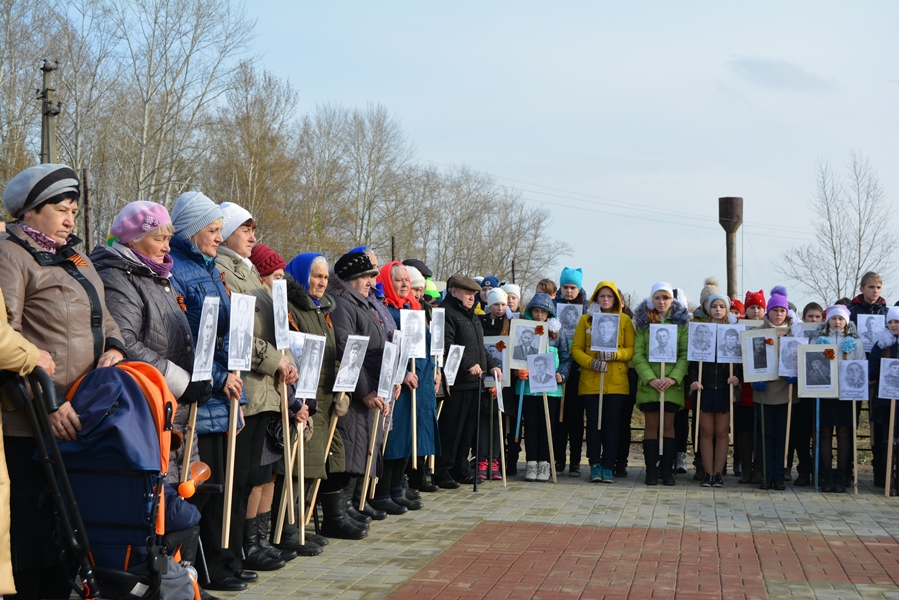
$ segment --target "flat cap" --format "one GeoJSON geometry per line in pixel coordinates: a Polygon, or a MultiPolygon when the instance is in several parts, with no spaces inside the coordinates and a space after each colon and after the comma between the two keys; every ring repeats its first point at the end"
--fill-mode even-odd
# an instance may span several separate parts
{"type": "Polygon", "coordinates": [[[462,274],[453,274],[447,282],[447,288],[454,288],[477,292],[481,292],[481,286],[471,278],[462,274]]]}

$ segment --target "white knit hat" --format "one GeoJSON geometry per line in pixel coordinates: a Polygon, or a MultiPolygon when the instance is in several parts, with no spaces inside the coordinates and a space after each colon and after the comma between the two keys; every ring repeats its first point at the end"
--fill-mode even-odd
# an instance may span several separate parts
{"type": "Polygon", "coordinates": [[[487,306],[488,308],[494,304],[501,303],[507,304],[508,297],[505,291],[500,288],[492,288],[487,295],[487,306]]]}
{"type": "Polygon", "coordinates": [[[244,223],[253,218],[249,211],[234,203],[230,202],[224,202],[219,207],[224,217],[222,233],[222,239],[227,240],[234,231],[244,223]]]}

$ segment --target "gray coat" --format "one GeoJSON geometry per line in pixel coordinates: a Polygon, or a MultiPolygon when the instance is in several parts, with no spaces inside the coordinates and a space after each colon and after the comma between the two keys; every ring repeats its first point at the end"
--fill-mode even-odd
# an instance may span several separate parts
{"type": "MultiPolygon", "coordinates": [[[[90,256],[105,286],[107,308],[119,326],[129,357],[149,362],[163,374],[171,392],[176,399],[183,394],[190,380],[194,358],[194,342],[185,312],[179,304],[176,290],[170,281],[156,275],[126,246],[116,243],[111,247],[97,246],[90,256]]],[[[171,452],[168,481],[177,481],[180,476],[182,450],[171,452]]],[[[173,427],[186,434],[189,411],[186,406],[177,410],[173,420],[173,427]]],[[[198,446],[194,439],[191,462],[199,460],[198,446]]]]}

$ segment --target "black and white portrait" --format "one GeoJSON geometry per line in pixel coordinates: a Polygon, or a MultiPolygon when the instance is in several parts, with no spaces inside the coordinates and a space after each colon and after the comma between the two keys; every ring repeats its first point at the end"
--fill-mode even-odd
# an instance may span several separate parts
{"type": "Polygon", "coordinates": [[[672,324],[651,324],[649,334],[649,354],[648,358],[649,362],[666,363],[674,363],[677,359],[677,326],[672,324]]]}
{"type": "Polygon", "coordinates": [[[464,351],[464,346],[458,345],[451,345],[447,356],[444,368],[444,373],[448,386],[453,386],[461,363],[462,356],[464,351]]]}
{"type": "Polygon", "coordinates": [[[272,280],[272,291],[274,318],[276,348],[280,350],[289,348],[289,326],[287,308],[287,299],[286,280],[272,280]]]}
{"type": "Polygon", "coordinates": [[[405,336],[404,336],[399,339],[396,362],[394,368],[394,375],[393,384],[398,385],[402,384],[406,376],[406,374],[410,369],[410,348],[409,343],[405,336]]]}
{"type": "Polygon", "coordinates": [[[789,377],[798,377],[798,346],[805,342],[805,338],[787,337],[780,337],[780,350],[778,370],[778,376],[789,377]]]}
{"type": "Polygon", "coordinates": [[[877,341],[885,327],[885,315],[858,315],[858,331],[861,337],[863,346],[866,353],[870,353],[877,341]]]}
{"type": "Polygon", "coordinates": [[[212,369],[216,344],[216,336],[220,302],[220,298],[207,296],[203,303],[196,346],[193,371],[191,377],[191,381],[212,381],[212,369]]]}
{"type": "Polygon", "coordinates": [[[409,358],[427,358],[427,353],[425,335],[425,315],[424,311],[418,310],[400,310],[400,329],[403,331],[405,340],[409,345],[409,358]]]}
{"type": "Polygon", "coordinates": [[[385,342],[384,347],[381,366],[379,375],[378,392],[379,397],[392,400],[393,396],[393,375],[394,375],[397,346],[391,342],[385,342]]]}
{"type": "Polygon", "coordinates": [[[868,360],[845,360],[839,362],[839,399],[849,401],[868,400],[868,360]]]}
{"type": "Polygon", "coordinates": [[[740,342],[740,333],[743,329],[743,325],[717,325],[717,362],[722,363],[742,363],[742,350],[740,342]]]}
{"type": "Polygon", "coordinates": [[[760,381],[771,381],[777,378],[778,364],[778,339],[776,329],[761,329],[745,330],[741,332],[741,344],[743,352],[744,380],[750,383],[760,381]]]}
{"type": "Polygon", "coordinates": [[[228,367],[229,371],[249,371],[251,367],[251,360],[253,341],[253,332],[255,308],[255,296],[233,293],[231,297],[231,312],[229,342],[228,367]]]}
{"type": "Polygon", "coordinates": [[[618,314],[596,312],[591,319],[591,343],[590,347],[591,351],[608,352],[617,352],[618,348],[619,335],[620,315],[618,314]]]}
{"type": "Polygon", "coordinates": [[[583,305],[578,303],[566,304],[559,303],[556,308],[557,312],[557,317],[560,321],[562,330],[568,337],[568,339],[573,339],[575,329],[579,320],[583,313],[583,305]]]}
{"type": "Polygon", "coordinates": [[[299,379],[297,385],[297,397],[310,398],[315,398],[318,388],[325,344],[325,336],[306,335],[303,347],[299,370],[299,379]]]}
{"type": "Polygon", "coordinates": [[[837,356],[839,349],[837,345],[801,344],[797,346],[798,352],[798,374],[799,396],[805,398],[839,398],[839,361],[837,356]]]}
{"type": "Polygon", "coordinates": [[[347,339],[338,373],[335,382],[333,391],[338,392],[354,392],[359,377],[364,360],[369,338],[366,336],[349,335],[347,339]]]}
{"type": "Polygon", "coordinates": [[[899,359],[892,359],[882,358],[881,363],[878,394],[881,399],[888,399],[890,400],[899,398],[899,359]]]}
{"type": "Polygon", "coordinates": [[[513,350],[512,355],[511,368],[518,369],[527,369],[527,357],[545,352],[547,347],[548,329],[548,324],[528,320],[516,319],[511,322],[510,329],[512,336],[513,350]]]}
{"type": "Polygon", "coordinates": [[[760,337],[754,337],[752,340],[752,352],[753,364],[755,369],[767,369],[768,365],[767,360],[767,342],[766,338],[760,337]]]}
{"type": "Polygon", "coordinates": [[[816,338],[816,333],[819,323],[800,323],[800,327],[802,334],[806,339],[808,343],[813,343],[816,338]]]}
{"type": "Polygon", "coordinates": [[[529,356],[527,360],[529,373],[528,378],[529,386],[532,393],[554,392],[557,388],[555,365],[555,359],[553,354],[548,353],[529,356]]]}
{"type": "Polygon", "coordinates": [[[821,388],[824,389],[829,388],[832,384],[829,366],[830,359],[825,356],[823,352],[808,353],[806,359],[805,371],[806,377],[806,388],[811,389],[821,388]]]}
{"type": "Polygon", "coordinates": [[[716,325],[711,323],[693,322],[689,323],[688,342],[688,360],[700,362],[714,362],[716,354],[716,325]]]}
{"type": "MultiPolygon", "coordinates": [[[[509,336],[486,336],[484,339],[484,345],[487,353],[500,368],[502,372],[502,387],[508,387],[511,385],[510,376],[511,350],[509,336]]],[[[492,387],[496,385],[494,378],[490,376],[485,376],[485,386],[492,387]]]]}
{"type": "Polygon", "coordinates": [[[431,321],[431,356],[443,356],[445,339],[445,309],[441,308],[436,308],[432,310],[431,321]]]}

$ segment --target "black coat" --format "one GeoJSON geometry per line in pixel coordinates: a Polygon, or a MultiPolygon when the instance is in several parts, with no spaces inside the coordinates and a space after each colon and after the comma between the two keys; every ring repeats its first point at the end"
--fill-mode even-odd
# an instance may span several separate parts
{"type": "Polygon", "coordinates": [[[445,356],[449,354],[450,345],[459,345],[465,347],[453,389],[457,390],[478,390],[480,378],[469,373],[469,369],[477,364],[481,366],[482,371],[487,371],[497,366],[487,353],[484,344],[484,333],[480,320],[473,309],[466,310],[458,300],[449,293],[440,305],[446,310],[445,339],[445,356]]]}

